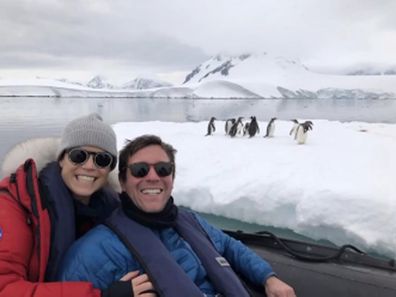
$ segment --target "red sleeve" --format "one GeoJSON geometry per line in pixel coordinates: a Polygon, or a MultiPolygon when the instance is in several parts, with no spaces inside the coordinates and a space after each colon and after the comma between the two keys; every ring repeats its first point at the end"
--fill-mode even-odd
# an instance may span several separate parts
{"type": "MultiPolygon", "coordinates": [[[[23,280],[19,280],[17,281],[9,282],[0,291],[0,297],[70,297],[100,297],[101,295],[100,290],[93,288],[91,283],[85,282],[63,282],[41,283],[33,283],[23,280]]],[[[1,279],[4,276],[0,276],[1,279]]]]}
{"type": "Polygon", "coordinates": [[[27,222],[27,218],[25,213],[16,202],[10,199],[7,194],[0,193],[0,297],[98,297],[102,296],[100,290],[93,288],[92,284],[87,282],[59,282],[47,283],[31,282],[27,280],[29,274],[33,275],[35,269],[30,260],[33,247],[33,236],[31,227],[27,222]]]}

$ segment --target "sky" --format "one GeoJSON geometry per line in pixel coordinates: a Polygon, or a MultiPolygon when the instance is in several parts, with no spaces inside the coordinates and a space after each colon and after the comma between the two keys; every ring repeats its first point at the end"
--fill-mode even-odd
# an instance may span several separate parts
{"type": "Polygon", "coordinates": [[[394,181],[394,170],[396,166],[396,125],[392,124],[355,122],[343,123],[337,121],[313,120],[313,130],[309,131],[306,143],[300,145],[288,134],[294,124],[289,121],[276,120],[273,138],[264,138],[267,122],[259,121],[260,133],[252,138],[238,136],[232,139],[224,133],[224,121],[215,121],[216,131],[210,136],[205,136],[207,129],[207,122],[170,123],[160,121],[119,123],[113,125],[117,135],[117,145],[120,150],[125,143],[125,139],[131,139],[143,134],[156,134],[176,148],[176,175],[173,194],[176,204],[186,206],[201,212],[223,216],[253,223],[291,229],[301,234],[317,239],[327,239],[338,245],[350,243],[364,250],[376,250],[393,257],[396,255],[396,216],[396,185],[394,181]]]}
{"type": "Polygon", "coordinates": [[[298,60],[311,69],[323,72],[337,72],[368,66],[383,68],[395,66],[396,38],[396,21],[394,17],[396,2],[392,0],[325,0],[321,1],[311,0],[292,1],[280,0],[202,0],[198,1],[184,0],[157,1],[151,0],[140,1],[106,0],[1,0],[0,5],[0,78],[25,78],[40,77],[65,78],[86,82],[96,74],[103,75],[113,82],[125,82],[139,76],[160,78],[175,83],[180,83],[191,70],[212,56],[221,53],[236,55],[249,52],[259,53],[266,52],[298,60]]]}

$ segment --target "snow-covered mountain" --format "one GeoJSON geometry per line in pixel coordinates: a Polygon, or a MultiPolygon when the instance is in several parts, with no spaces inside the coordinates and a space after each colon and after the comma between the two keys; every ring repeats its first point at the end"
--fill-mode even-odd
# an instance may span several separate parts
{"type": "Polygon", "coordinates": [[[88,87],[96,89],[113,89],[114,87],[113,85],[106,81],[108,80],[102,76],[98,75],[94,77],[87,83],[87,85],[88,87]]]}
{"type": "Polygon", "coordinates": [[[235,56],[218,55],[201,64],[185,77],[184,86],[193,85],[199,90],[195,93],[199,94],[201,89],[210,81],[213,89],[213,83],[217,82],[224,87],[224,81],[249,91],[257,97],[282,98],[376,98],[396,98],[396,76],[372,75],[336,75],[315,73],[298,61],[293,60],[278,56],[264,53],[260,54],[246,54],[235,56]]]}
{"type": "Polygon", "coordinates": [[[201,64],[188,75],[183,83],[194,82],[201,82],[207,80],[222,79],[226,78],[231,80],[240,79],[248,79],[250,80],[259,74],[264,78],[268,76],[272,76],[275,72],[304,72],[308,71],[308,68],[299,62],[281,57],[271,57],[266,53],[258,55],[248,54],[244,54],[237,56],[218,55],[201,64]]]}
{"type": "Polygon", "coordinates": [[[171,87],[172,85],[173,84],[160,80],[156,79],[144,78],[140,78],[140,77],[132,80],[126,83],[121,86],[122,89],[127,89],[136,90],[147,89],[163,87],[171,87]]]}
{"type": "Polygon", "coordinates": [[[11,96],[102,97],[115,97],[196,98],[258,98],[315,99],[396,99],[396,75],[340,75],[317,73],[312,71],[298,61],[265,53],[259,54],[246,54],[235,56],[217,55],[206,61],[191,71],[187,76],[183,84],[173,86],[161,81],[151,79],[137,78],[119,87],[114,86],[101,76],[94,77],[86,87],[77,85],[66,81],[62,82],[46,79],[40,79],[25,81],[0,80],[0,96],[11,96]]]}

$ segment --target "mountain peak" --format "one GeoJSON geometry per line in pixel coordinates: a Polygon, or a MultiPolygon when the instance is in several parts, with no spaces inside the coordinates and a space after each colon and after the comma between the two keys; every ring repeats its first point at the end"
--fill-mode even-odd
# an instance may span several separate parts
{"type": "Polygon", "coordinates": [[[96,89],[113,89],[114,87],[114,86],[107,82],[106,78],[105,77],[100,75],[97,75],[91,79],[87,84],[88,87],[96,89]]]}
{"type": "Polygon", "coordinates": [[[226,80],[245,79],[251,77],[265,77],[269,75],[287,71],[300,72],[304,72],[309,71],[307,67],[297,61],[279,56],[272,56],[264,52],[255,54],[251,53],[245,53],[235,56],[220,54],[214,56],[194,69],[192,72],[187,75],[183,84],[189,82],[201,82],[215,79],[226,80]]]}

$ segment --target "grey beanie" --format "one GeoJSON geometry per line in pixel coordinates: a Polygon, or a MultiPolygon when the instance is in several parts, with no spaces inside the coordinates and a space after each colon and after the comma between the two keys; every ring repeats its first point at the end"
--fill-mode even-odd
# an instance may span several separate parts
{"type": "Polygon", "coordinates": [[[66,150],[70,148],[82,146],[95,146],[108,152],[117,160],[116,134],[110,125],[104,123],[101,117],[97,113],[93,113],[86,116],[78,118],[72,121],[64,128],[57,153],[58,157],[66,150]]]}

